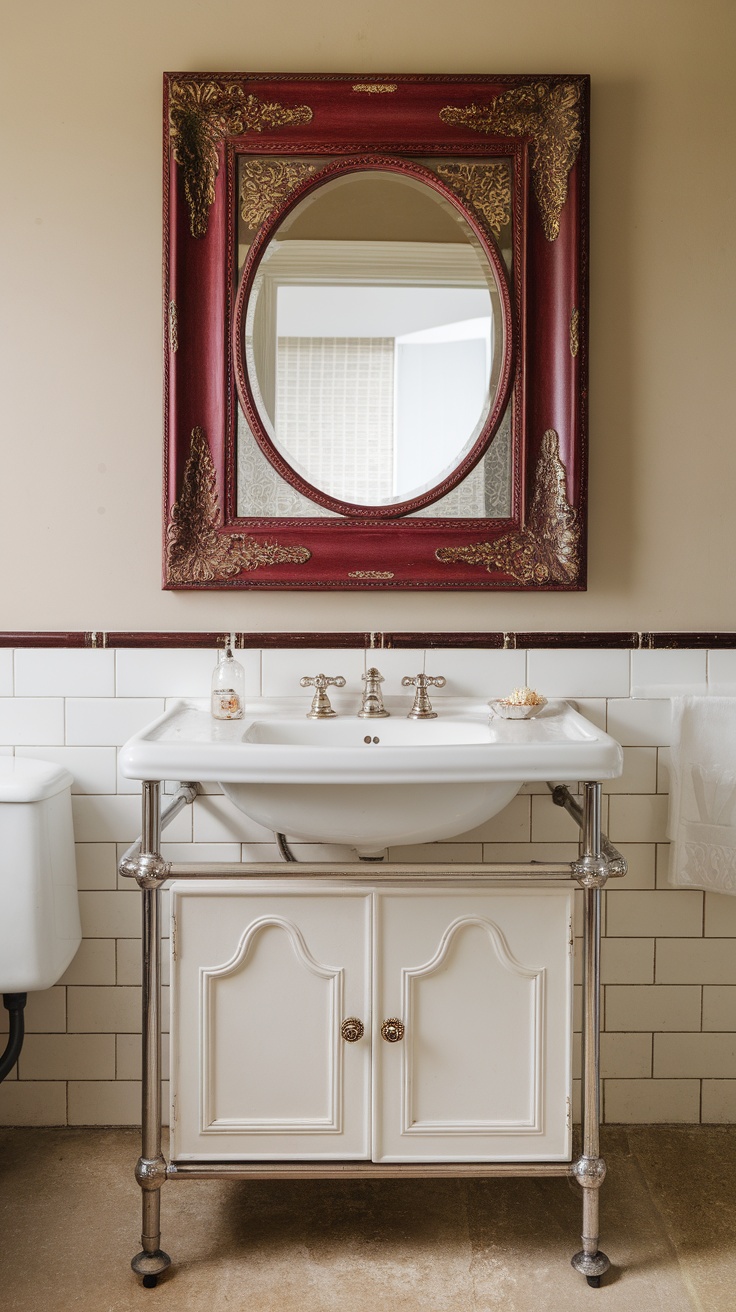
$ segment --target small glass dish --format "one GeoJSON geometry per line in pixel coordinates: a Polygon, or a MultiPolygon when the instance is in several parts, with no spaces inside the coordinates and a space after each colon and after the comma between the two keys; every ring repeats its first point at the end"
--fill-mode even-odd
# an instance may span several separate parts
{"type": "Polygon", "coordinates": [[[509,703],[506,699],[495,699],[488,703],[492,717],[510,720],[525,720],[535,717],[547,704],[547,698],[541,698],[539,702],[532,704],[509,703]]]}

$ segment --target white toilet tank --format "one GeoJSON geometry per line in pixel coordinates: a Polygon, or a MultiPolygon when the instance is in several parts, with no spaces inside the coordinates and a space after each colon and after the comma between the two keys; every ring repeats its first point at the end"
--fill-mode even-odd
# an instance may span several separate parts
{"type": "Polygon", "coordinates": [[[56,764],[23,757],[0,757],[0,994],[43,990],[56,983],[72,960],[81,941],[71,803],[72,775],[56,764]]]}

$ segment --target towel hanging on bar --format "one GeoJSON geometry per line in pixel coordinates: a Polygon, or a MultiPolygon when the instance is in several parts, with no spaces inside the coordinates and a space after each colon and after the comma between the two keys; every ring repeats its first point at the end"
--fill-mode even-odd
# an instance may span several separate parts
{"type": "Polygon", "coordinates": [[[674,700],[669,821],[668,832],[672,842],[669,881],[671,885],[736,895],[736,698],[688,697],[674,700]]]}

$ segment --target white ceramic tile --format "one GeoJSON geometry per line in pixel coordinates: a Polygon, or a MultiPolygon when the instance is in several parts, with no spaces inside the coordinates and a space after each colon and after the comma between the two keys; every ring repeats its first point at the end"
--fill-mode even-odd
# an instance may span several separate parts
{"type": "Polygon", "coordinates": [[[647,1123],[697,1123],[699,1119],[700,1095],[700,1081],[696,1079],[607,1079],[604,1083],[604,1119],[607,1124],[624,1123],[642,1124],[647,1123]]]}
{"type": "Polygon", "coordinates": [[[66,1109],[67,1087],[65,1082],[57,1081],[11,1081],[7,1079],[0,1085],[0,1124],[11,1126],[53,1126],[66,1124],[66,1109]]]}
{"type": "MultiPolygon", "coordinates": [[[[25,1033],[57,1033],[66,1031],[66,988],[58,985],[45,990],[30,992],[27,996],[27,1004],[24,1011],[25,1033]]],[[[0,1010],[0,1032],[4,1034],[8,1031],[9,1014],[3,1006],[0,1010]]]]}
{"type": "Polygon", "coordinates": [[[702,893],[691,890],[669,890],[659,889],[654,891],[639,891],[613,890],[608,900],[606,932],[612,937],[700,937],[702,932],[702,893]]]}
{"type": "Polygon", "coordinates": [[[107,794],[116,792],[116,752],[114,747],[63,747],[43,745],[36,748],[21,746],[16,749],[16,756],[36,757],[57,763],[67,769],[74,777],[72,788],[72,794],[107,794]]]}
{"type": "Polygon", "coordinates": [[[669,794],[670,788],[671,754],[671,749],[668,747],[659,747],[657,750],[657,791],[664,794],[669,794]]]}
{"type": "Polygon", "coordinates": [[[84,939],[81,944],[72,962],[60,980],[60,985],[114,985],[116,981],[115,948],[115,941],[111,939],[84,939]]]}
{"type": "Polygon", "coordinates": [[[668,697],[690,694],[703,696],[706,692],[706,650],[638,650],[631,653],[631,695],[635,698],[668,697]]]}
{"type": "MultiPolygon", "coordinates": [[[[118,1081],[140,1080],[142,1063],[141,1042],[140,1038],[136,1035],[120,1033],[116,1037],[116,1072],[118,1081]]],[[[169,1071],[169,1044],[165,1041],[162,1045],[161,1064],[162,1076],[164,1080],[168,1079],[169,1071]]]]}
{"type": "MultiPolygon", "coordinates": [[[[116,656],[117,681],[116,685],[117,695],[126,697],[209,698],[212,674],[218,658],[217,649],[126,649],[118,649],[116,656]]],[[[235,651],[236,659],[244,666],[246,698],[260,696],[260,651],[256,649],[235,651]]]]}
{"type": "Polygon", "coordinates": [[[163,841],[161,847],[161,854],[165,860],[175,862],[197,862],[202,863],[241,862],[241,847],[238,842],[205,844],[192,842],[182,843],[163,841]]]}
{"type": "MultiPolygon", "coordinates": [[[[552,796],[548,790],[546,795],[535,795],[531,797],[531,836],[534,842],[560,842],[577,841],[580,831],[576,822],[563,807],[558,806],[553,800],[552,796]]],[[[603,831],[607,832],[608,818],[608,796],[603,796],[601,800],[601,815],[603,831]]]]}
{"type": "Polygon", "coordinates": [[[68,987],[68,1017],[67,1028],[69,1033],[139,1033],[141,1028],[141,986],[117,986],[102,986],[68,987]]]}
{"type": "Polygon", "coordinates": [[[601,1074],[603,1078],[647,1078],[651,1075],[652,1059],[652,1035],[643,1033],[612,1033],[601,1035],[601,1074]]]}
{"type": "MultiPolygon", "coordinates": [[[[264,649],[262,656],[262,690],[265,697],[284,696],[297,697],[304,700],[306,714],[314,689],[300,687],[300,679],[305,676],[313,677],[321,672],[329,676],[343,676],[347,681],[345,689],[327,688],[332,706],[345,712],[359,709],[363,685],[361,678],[364,668],[363,651],[358,649],[264,649]]],[[[368,664],[374,663],[385,676],[380,660],[384,652],[369,653],[368,664]]]]}
{"type": "MultiPolygon", "coordinates": [[[[422,865],[429,864],[451,865],[456,864],[470,864],[482,861],[482,847],[481,843],[459,842],[438,842],[436,843],[398,846],[390,847],[389,852],[390,860],[399,862],[422,865]]],[[[370,863],[365,863],[368,879],[370,876],[370,863]]]]}
{"type": "MultiPolygon", "coordinates": [[[[485,702],[493,698],[506,696],[517,686],[522,686],[526,681],[526,652],[516,650],[430,649],[427,653],[427,674],[442,674],[448,680],[442,696],[473,697],[485,702]]],[[[413,674],[419,672],[407,669],[404,673],[413,674]]],[[[404,653],[393,652],[392,657],[400,654],[403,660],[404,653]]]]}
{"type": "Polygon", "coordinates": [[[452,836],[452,842],[482,841],[492,843],[528,842],[531,836],[531,812],[530,803],[532,799],[527,795],[519,793],[497,814],[469,831],[452,836]]]}
{"type": "MultiPolygon", "coordinates": [[[[263,827],[239,810],[225,796],[199,796],[191,808],[187,807],[187,812],[194,811],[193,824],[193,835],[195,843],[225,843],[246,841],[261,842],[273,842],[272,831],[263,827]]],[[[166,830],[167,837],[171,840],[177,837],[170,828],[166,830]]]]}
{"type": "Polygon", "coordinates": [[[736,650],[709,650],[707,654],[708,684],[709,692],[716,695],[736,696],[736,650]]]}
{"type": "Polygon", "coordinates": [[[623,746],[669,746],[671,739],[671,701],[664,699],[648,699],[636,700],[616,698],[608,701],[608,733],[623,746]]]}
{"type": "MultiPolygon", "coordinates": [[[[696,938],[692,939],[662,938],[657,943],[656,978],[658,983],[710,985],[736,985],[736,945],[733,939],[696,938]]],[[[732,1028],[736,1028],[736,1012],[732,1018],[732,1028]]]]}
{"type": "Polygon", "coordinates": [[[614,795],[609,797],[609,811],[607,833],[613,843],[656,843],[667,839],[668,797],[661,795],[614,795]]]}
{"type": "Polygon", "coordinates": [[[244,863],[253,863],[258,864],[274,862],[281,863],[283,859],[275,842],[269,843],[259,843],[242,843],[240,851],[240,861],[244,863]]]}
{"type": "Polygon", "coordinates": [[[19,1076],[21,1081],[41,1079],[83,1079],[115,1078],[115,1042],[113,1034],[85,1034],[27,1035],[19,1060],[19,1076]]]}
{"type": "Polygon", "coordinates": [[[536,843],[506,843],[484,842],[483,863],[513,864],[519,862],[525,863],[532,861],[569,863],[579,856],[579,843],[573,838],[572,842],[536,843]]]}
{"type": "Polygon", "coordinates": [[[111,650],[89,649],[32,648],[15,650],[15,693],[19,696],[50,696],[105,697],[115,695],[115,653],[111,650]]]}
{"type": "Polygon", "coordinates": [[[629,651],[616,649],[531,649],[528,653],[527,673],[529,685],[546,697],[596,698],[605,697],[627,697],[629,692],[629,651]]]}
{"type": "Polygon", "coordinates": [[[64,741],[64,701],[60,698],[46,697],[0,698],[0,742],[11,745],[61,745],[64,741]]]}
{"type": "Polygon", "coordinates": [[[706,985],[703,989],[703,1022],[702,1027],[704,1031],[733,1031],[736,1021],[736,986],[706,985]]]}
{"type": "Polygon", "coordinates": [[[68,1125],[135,1125],[140,1123],[141,1082],[117,1080],[103,1081],[84,1080],[70,1082],[68,1088],[68,1125]]]}
{"type": "Polygon", "coordinates": [[[704,932],[706,937],[736,937],[736,896],[718,893],[705,893],[705,927],[704,932]]]}
{"type": "MultiPolygon", "coordinates": [[[[73,799],[74,832],[77,842],[113,842],[132,843],[141,831],[141,805],[138,798],[131,796],[78,796],[73,799]]],[[[191,810],[188,806],[174,820],[165,832],[174,841],[185,841],[191,837],[191,810]]]]}
{"type": "Polygon", "coordinates": [[[625,794],[654,794],[657,790],[657,749],[653,747],[624,748],[624,765],[622,775],[615,779],[603,781],[603,791],[608,793],[625,794]]]}
{"type": "Polygon", "coordinates": [[[654,1035],[654,1076],[664,1078],[692,1077],[709,1078],[736,1078],[736,1045],[733,1034],[711,1033],[690,1033],[684,1034],[663,1033],[654,1035]]]}
{"type": "Polygon", "coordinates": [[[120,746],[133,734],[139,731],[163,712],[165,703],[162,698],[139,699],[125,698],[77,699],[71,698],[66,701],[66,741],[68,745],[107,745],[120,746]]]}
{"type": "Polygon", "coordinates": [[[618,842],[617,846],[628,863],[627,874],[622,878],[617,876],[611,880],[606,889],[606,895],[616,896],[620,889],[654,889],[656,885],[656,843],[630,843],[618,842]]]}
{"type": "MultiPolygon", "coordinates": [[[[612,938],[602,940],[601,951],[601,977],[603,984],[630,984],[651,985],[654,981],[654,962],[655,940],[643,938],[612,938]]],[[[576,965],[582,966],[582,953],[576,953],[576,965]]]]}
{"type": "Polygon", "coordinates": [[[605,990],[605,1031],[661,1031],[699,1031],[701,1022],[701,988],[695,985],[606,985],[605,990]]]}
{"type": "Polygon", "coordinates": [[[721,1080],[713,1080],[703,1079],[702,1084],[702,1112],[701,1119],[703,1124],[723,1124],[736,1122],[736,1080],[731,1079],[721,1080]]]}
{"type": "Polygon", "coordinates": [[[0,697],[12,696],[14,692],[13,663],[13,648],[0,648],[0,697]]]}
{"type": "MultiPolygon", "coordinates": [[[[129,891],[118,890],[116,891],[84,891],[79,893],[79,903],[83,937],[88,938],[114,938],[118,937],[135,938],[140,936],[141,928],[141,914],[140,897],[133,896],[129,891]]],[[[137,887],[132,880],[133,890],[137,891],[137,887]]]]}
{"type": "MultiPolygon", "coordinates": [[[[138,986],[141,982],[141,942],[140,937],[135,939],[119,938],[115,941],[109,940],[97,940],[101,942],[111,942],[115,950],[116,962],[116,977],[114,981],[117,985],[131,985],[138,986]]],[[[161,980],[163,986],[168,986],[170,978],[170,954],[165,943],[161,956],[161,980]]]]}
{"type": "Polygon", "coordinates": [[[117,856],[115,843],[88,843],[76,842],[76,861],[78,886],[80,890],[97,890],[112,889],[116,888],[117,868],[117,856]]]}

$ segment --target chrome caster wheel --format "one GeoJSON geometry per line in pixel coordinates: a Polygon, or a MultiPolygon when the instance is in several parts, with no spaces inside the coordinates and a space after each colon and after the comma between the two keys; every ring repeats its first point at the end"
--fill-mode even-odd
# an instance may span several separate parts
{"type": "Polygon", "coordinates": [[[588,1276],[586,1277],[588,1285],[592,1288],[600,1288],[601,1284],[601,1276],[588,1276]]]}
{"type": "Polygon", "coordinates": [[[143,1277],[142,1283],[144,1288],[156,1288],[158,1281],[158,1276],[150,1274],[143,1277]]]}

